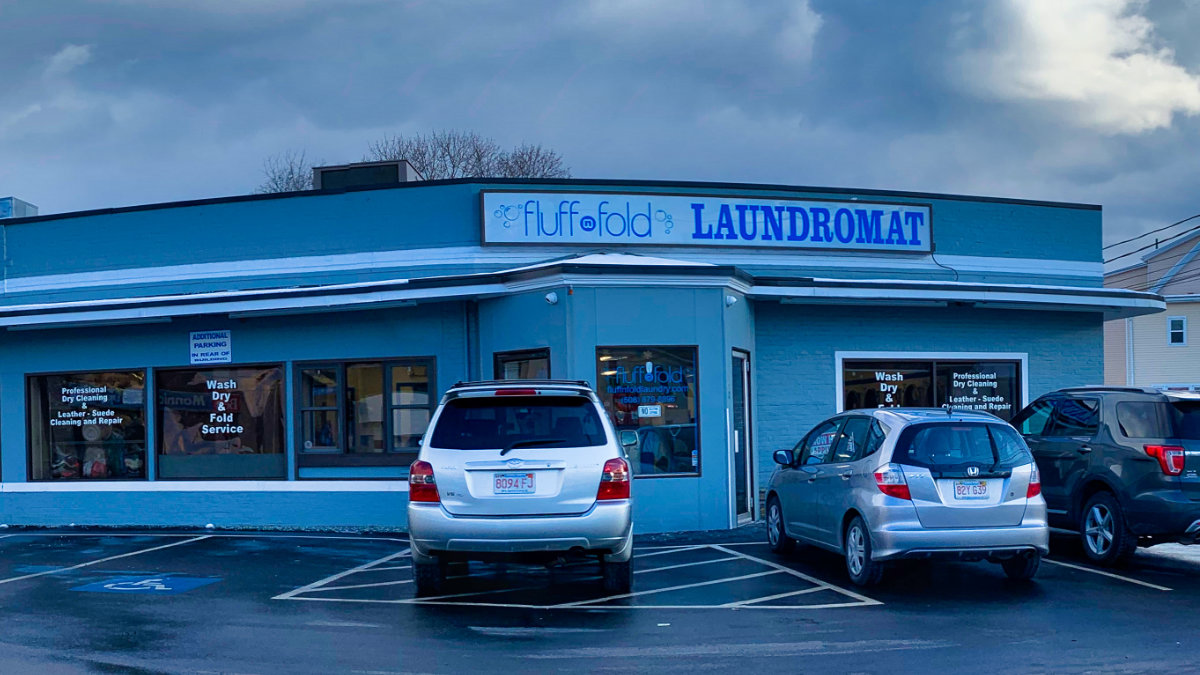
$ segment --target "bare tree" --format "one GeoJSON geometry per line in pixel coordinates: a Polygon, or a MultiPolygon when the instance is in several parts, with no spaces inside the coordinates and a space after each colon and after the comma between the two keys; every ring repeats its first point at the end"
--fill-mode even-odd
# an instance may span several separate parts
{"type": "Polygon", "coordinates": [[[557,153],[538,145],[524,144],[511,151],[505,151],[493,140],[470,131],[440,130],[424,134],[387,136],[369,145],[365,161],[380,161],[406,159],[428,180],[470,177],[520,177],[539,178],[570,177],[570,173],[557,153]]]}
{"type": "Polygon", "coordinates": [[[540,144],[536,145],[523,143],[507,153],[499,160],[500,177],[566,178],[572,177],[570,171],[564,164],[561,156],[552,150],[545,149],[540,144]]]}
{"type": "MultiPolygon", "coordinates": [[[[493,140],[471,131],[437,130],[425,134],[387,136],[369,144],[364,161],[408,160],[426,180],[476,177],[521,178],[570,178],[571,174],[558,153],[539,145],[524,143],[507,152],[493,140]]],[[[308,162],[303,151],[289,150],[265,159],[263,169],[265,180],[256,191],[262,193],[286,192],[312,189],[312,164],[308,162]]]]}
{"type": "Polygon", "coordinates": [[[265,180],[257,189],[257,193],[275,193],[308,190],[312,189],[312,165],[306,159],[306,151],[287,150],[264,160],[263,169],[265,180]]]}

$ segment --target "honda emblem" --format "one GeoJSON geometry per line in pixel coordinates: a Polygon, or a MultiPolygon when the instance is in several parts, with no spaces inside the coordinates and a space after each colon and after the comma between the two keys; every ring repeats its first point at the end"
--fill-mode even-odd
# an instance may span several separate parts
{"type": "Polygon", "coordinates": [[[980,468],[976,466],[971,466],[967,468],[967,476],[974,477],[978,476],[980,472],[980,468]]]}

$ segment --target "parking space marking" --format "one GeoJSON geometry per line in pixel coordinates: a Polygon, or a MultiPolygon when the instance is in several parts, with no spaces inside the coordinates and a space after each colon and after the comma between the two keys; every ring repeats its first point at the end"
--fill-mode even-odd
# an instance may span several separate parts
{"type": "Polygon", "coordinates": [[[673,591],[699,587],[777,574],[782,573],[776,569],[771,571],[761,572],[700,582],[644,591],[615,595],[582,601],[552,605],[553,609],[576,607],[614,600],[644,596],[673,591]]]}
{"type": "MultiPolygon", "coordinates": [[[[328,585],[352,575],[380,571],[402,571],[411,567],[392,563],[410,553],[408,549],[350,569],[282,594],[273,599],[378,604],[404,604],[467,607],[494,607],[549,610],[554,609],[596,611],[636,609],[752,609],[807,610],[875,606],[883,603],[776,563],[715,544],[701,544],[655,548],[647,554],[640,547],[635,554],[635,560],[662,555],[708,550],[726,554],[721,558],[666,565],[633,571],[636,575],[736,561],[745,561],[758,566],[760,571],[716,579],[565,603],[541,605],[513,602],[461,600],[475,596],[494,596],[545,589],[546,583],[476,590],[429,597],[391,598],[383,597],[330,597],[323,592],[381,587],[393,587],[412,583],[411,578],[399,580],[337,586],[328,585]],[[775,575],[786,575],[806,582],[806,588],[717,604],[624,605],[603,603],[707,586],[713,586],[775,575]],[[767,605],[762,603],[784,598],[818,593],[828,591],[847,597],[847,602],[829,602],[812,605],[767,605]]],[[[576,581],[595,581],[600,575],[573,577],[576,581]]],[[[446,579],[460,579],[478,575],[454,575],[446,579]]]]}
{"type": "Polygon", "coordinates": [[[883,603],[860,594],[807,575],[788,567],[760,558],[729,549],[719,545],[712,545],[712,548],[733,554],[792,575],[854,599],[866,605],[882,605],[883,603]]]}
{"type": "Polygon", "coordinates": [[[112,556],[79,564],[73,566],[53,569],[0,580],[0,584],[6,584],[33,578],[67,572],[114,560],[121,559],[196,542],[211,538],[207,534],[182,541],[178,541],[154,547],[112,556]]]}
{"type": "Polygon", "coordinates": [[[401,551],[344,571],[276,596],[271,599],[280,600],[291,599],[295,596],[315,589],[366,569],[409,555],[411,551],[409,547],[401,551]]]}
{"type": "Polygon", "coordinates": [[[1047,558],[1043,558],[1044,562],[1065,567],[1076,570],[1088,572],[1115,579],[1165,592],[1173,591],[1174,589],[1167,587],[1112,573],[1088,567],[1051,559],[1047,558]]]}
{"type": "Polygon", "coordinates": [[[723,558],[678,564],[634,571],[635,574],[642,574],[662,571],[689,567],[712,564],[741,559],[738,555],[723,558]]]}

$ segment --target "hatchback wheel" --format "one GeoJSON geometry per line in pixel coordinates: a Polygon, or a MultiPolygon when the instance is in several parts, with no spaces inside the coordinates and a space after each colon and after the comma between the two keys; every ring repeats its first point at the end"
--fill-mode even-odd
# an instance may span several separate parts
{"type": "Polygon", "coordinates": [[[1086,502],[1082,512],[1080,530],[1084,552],[1093,561],[1102,565],[1114,565],[1128,559],[1137,548],[1137,538],[1128,528],[1125,522],[1122,509],[1114,496],[1107,492],[1098,492],[1086,502]]]}
{"type": "Polygon", "coordinates": [[[844,551],[847,570],[851,581],[855,584],[861,586],[869,586],[877,584],[882,578],[884,568],[883,564],[872,560],[870,535],[861,516],[855,516],[846,529],[844,540],[844,551]]]}
{"type": "Polygon", "coordinates": [[[436,560],[429,562],[418,562],[414,560],[412,566],[413,579],[416,595],[420,597],[425,597],[439,595],[443,592],[446,576],[446,564],[436,560]]]}
{"type": "Polygon", "coordinates": [[[1040,566],[1041,556],[1037,551],[1032,553],[1020,554],[1001,561],[1001,566],[1008,577],[1013,580],[1022,581],[1026,581],[1030,580],[1034,577],[1040,566]]]}
{"type": "Polygon", "coordinates": [[[768,501],[767,510],[767,536],[770,549],[775,553],[782,554],[791,552],[795,547],[796,541],[787,535],[784,528],[781,504],[775,496],[768,501]]]}

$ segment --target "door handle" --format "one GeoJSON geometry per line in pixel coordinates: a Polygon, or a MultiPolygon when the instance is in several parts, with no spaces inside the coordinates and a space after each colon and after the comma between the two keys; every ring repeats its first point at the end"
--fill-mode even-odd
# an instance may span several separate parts
{"type": "Polygon", "coordinates": [[[1085,445],[1078,447],[1077,451],[1081,454],[1086,454],[1092,452],[1092,447],[1085,445]]]}
{"type": "Polygon", "coordinates": [[[847,481],[852,477],[853,473],[852,471],[846,471],[839,474],[839,475],[843,480],[847,480],[847,481]]]}

